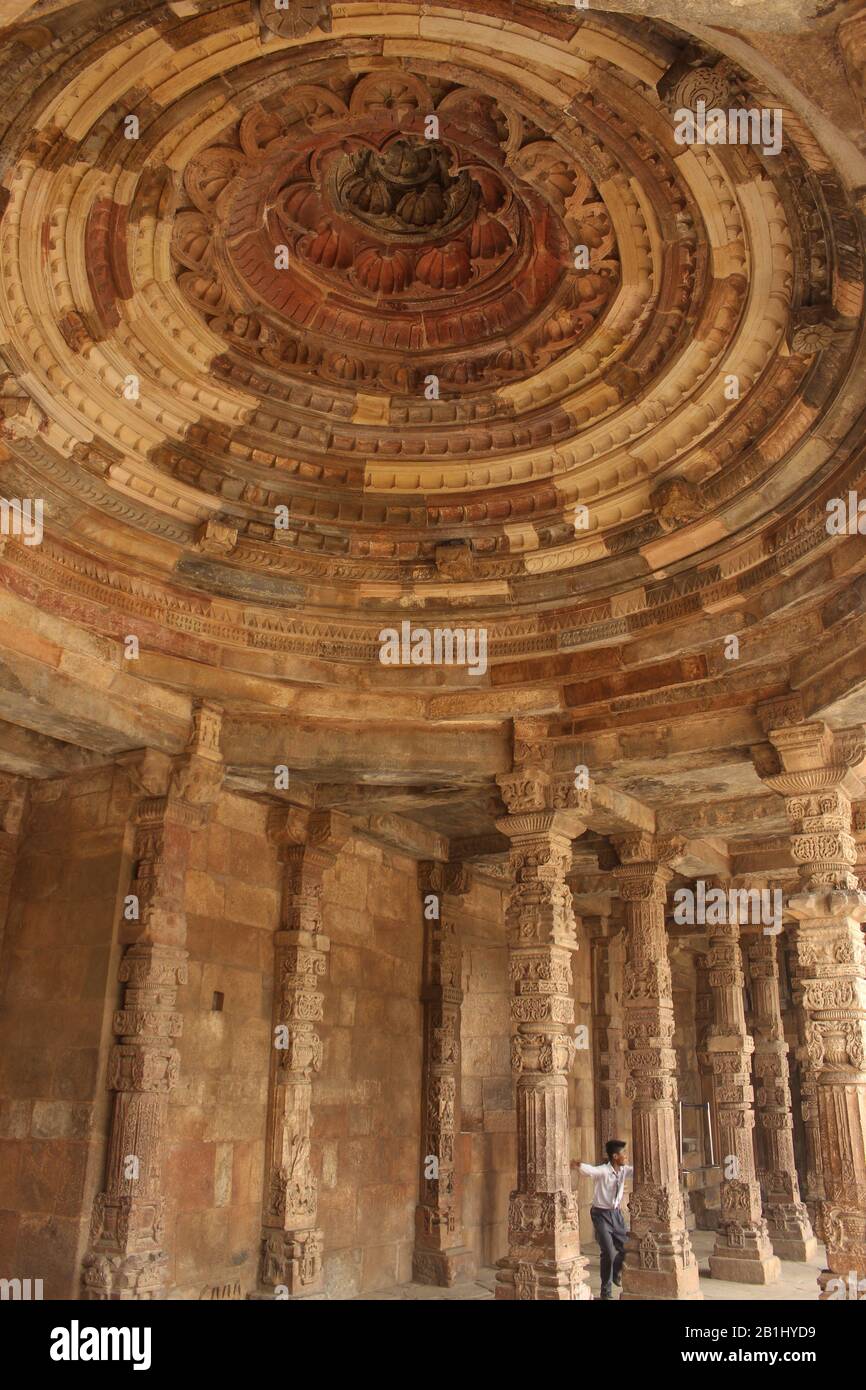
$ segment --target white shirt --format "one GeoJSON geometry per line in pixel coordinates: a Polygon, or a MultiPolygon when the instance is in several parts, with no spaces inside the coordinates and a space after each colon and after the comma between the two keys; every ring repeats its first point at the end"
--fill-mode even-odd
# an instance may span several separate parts
{"type": "Polygon", "coordinates": [[[618,1168],[608,1162],[602,1165],[596,1166],[580,1162],[580,1171],[595,1180],[592,1206],[607,1210],[620,1210],[625,1182],[633,1173],[633,1166],[625,1164],[618,1168]]]}

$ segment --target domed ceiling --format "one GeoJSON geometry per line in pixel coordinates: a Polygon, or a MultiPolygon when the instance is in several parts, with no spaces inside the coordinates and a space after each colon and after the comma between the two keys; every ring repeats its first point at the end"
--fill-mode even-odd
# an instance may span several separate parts
{"type": "Polygon", "coordinates": [[[160,688],[169,719],[172,691],[220,699],[240,731],[254,715],[333,721],[498,728],[508,717],[537,713],[587,731],[625,712],[699,699],[706,711],[791,691],[793,657],[838,662],[859,644],[847,630],[863,541],[834,546],[825,528],[826,500],[863,484],[863,200],[791,98],[734,55],[658,20],[515,0],[449,4],[141,2],[38,10],[7,32],[2,72],[0,336],[5,494],[45,498],[45,542],[4,541],[3,585],[41,614],[78,632],[83,663],[137,635],[142,655],[134,673],[116,656],[117,679],[160,688]],[[489,668],[382,666],[379,631],[404,622],[485,628],[489,668]],[[678,144],[675,111],[707,105],[780,111],[783,146],[678,144]],[[734,671],[721,649],[724,633],[740,633],[744,658],[734,671]]]}

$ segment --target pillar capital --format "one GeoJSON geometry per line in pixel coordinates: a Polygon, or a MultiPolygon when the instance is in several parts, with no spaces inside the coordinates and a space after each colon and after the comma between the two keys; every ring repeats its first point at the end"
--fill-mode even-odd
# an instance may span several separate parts
{"type": "Polygon", "coordinates": [[[448,895],[454,897],[463,897],[470,891],[473,881],[472,868],[461,861],[443,861],[429,860],[418,862],[418,879],[420,891],[426,894],[448,895]]]}

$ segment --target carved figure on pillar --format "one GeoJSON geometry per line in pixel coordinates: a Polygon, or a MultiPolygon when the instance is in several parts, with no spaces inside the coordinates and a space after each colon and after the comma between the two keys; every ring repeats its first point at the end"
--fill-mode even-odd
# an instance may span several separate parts
{"type": "Polygon", "coordinates": [[[470,888],[470,873],[461,864],[419,863],[419,885],[421,890],[425,940],[424,955],[424,1062],[422,1112],[423,1142],[422,1169],[413,1261],[413,1278],[418,1282],[447,1286],[470,1276],[475,1262],[471,1251],[464,1246],[460,1213],[459,1180],[456,1170],[456,1145],[460,1127],[461,950],[457,914],[460,898],[470,888]]]}
{"type": "Polygon", "coordinates": [[[203,828],[222,784],[223,768],[219,752],[220,710],[205,702],[194,709],[192,734],[185,754],[176,759],[150,751],[124,758],[131,778],[143,794],[135,813],[132,884],[125,902],[121,939],[127,944],[119,969],[124,1001],[114,1016],[115,1043],[109,1059],[108,1086],[114,1094],[104,1186],[94,1201],[89,1248],[83,1266],[83,1298],[93,1300],[159,1299],[166,1293],[168,1257],[164,1244],[163,1154],[168,1096],[179,1078],[179,1055],[174,1045],[182,1030],[182,1016],[176,1007],[178,987],[187,980],[186,922],[183,903],[186,872],[193,835],[203,828]]]}
{"type": "Polygon", "coordinates": [[[746,1030],[743,993],[744,980],[738,920],[729,921],[726,909],[712,908],[707,913],[709,983],[713,1001],[713,1018],[702,1039],[702,1060],[712,1074],[722,1170],[720,1219],[709,1268],[714,1278],[764,1285],[778,1280],[781,1272],[779,1258],[774,1254],[762,1210],[761,1195],[754,1154],[754,1113],[750,1066],[755,1043],[746,1030]]]}
{"type": "Polygon", "coordinates": [[[782,1259],[807,1261],[815,1254],[817,1247],[805,1205],[801,1200],[794,1150],[790,1087],[788,1073],[788,1046],[785,1040],[781,1012],[776,934],[759,932],[747,939],[754,1044],[753,1065],[755,1100],[757,1171],[762,1193],[763,1209],[774,1253],[782,1259]]]}
{"type": "Polygon", "coordinates": [[[495,1297],[510,1300],[582,1300],[590,1298],[585,1259],[580,1253],[578,1208],[571,1187],[568,1141],[568,1076],[574,1057],[571,955],[577,948],[576,927],[567,875],[571,866],[571,842],[586,828],[576,809],[588,806],[588,798],[552,776],[550,751],[539,741],[522,739],[522,726],[515,729],[515,772],[498,780],[509,814],[496,824],[511,841],[510,864],[515,881],[506,913],[514,1028],[511,1065],[517,1080],[518,1181],[509,1202],[509,1254],[500,1264],[495,1297]]]}
{"type": "Polygon", "coordinates": [[[788,913],[796,919],[797,978],[794,991],[804,1014],[804,1050],[814,1075],[821,1148],[824,1194],[818,1223],[826,1246],[828,1267],[819,1278],[823,1298],[837,1294],[838,1282],[866,1290],[866,957],[861,924],[866,916],[866,897],[855,874],[856,848],[851,832],[851,800],[864,794],[860,771],[866,763],[866,735],[863,728],[832,731],[821,721],[769,730],[770,743],[754,750],[756,765],[766,784],[786,797],[786,810],[793,829],[790,852],[800,867],[800,886],[787,902],[788,913]]]}
{"type": "Polygon", "coordinates": [[[623,1271],[623,1299],[658,1298],[700,1299],[698,1268],[688,1237],[680,1181],[676,1126],[676,1054],[672,1044],[675,1028],[672,988],[665,924],[666,893],[672,872],[665,861],[675,859],[682,846],[647,835],[633,835],[614,841],[621,863],[614,871],[626,911],[627,951],[624,994],[627,1080],[626,1093],[633,1103],[632,1150],[634,1167],[633,1192],[629,1202],[631,1225],[623,1271]]]}
{"type": "Polygon", "coordinates": [[[258,1297],[287,1299],[322,1295],[323,1280],[323,1232],[317,1228],[318,1187],[309,1162],[312,1121],[312,1077],[321,1067],[322,1048],[315,1024],[322,1020],[324,996],[317,987],[326,970],[330,942],[323,932],[321,906],[324,872],[332,867],[351,830],[348,818],[335,811],[317,812],[293,808],[273,812],[269,829],[284,866],[280,927],[275,934],[273,1044],[266,1128],[266,1168],[258,1297]]]}

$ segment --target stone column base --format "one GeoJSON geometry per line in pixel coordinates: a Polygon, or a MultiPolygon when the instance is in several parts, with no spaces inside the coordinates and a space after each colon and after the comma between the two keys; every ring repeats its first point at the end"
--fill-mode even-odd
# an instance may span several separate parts
{"type": "Polygon", "coordinates": [[[453,1287],[456,1283],[471,1280],[477,1272],[477,1262],[474,1251],[464,1245],[443,1250],[414,1250],[412,1279],[419,1283],[443,1287],[453,1287]]]}
{"type": "Polygon", "coordinates": [[[633,1272],[628,1289],[626,1285],[625,1270],[623,1270],[623,1286],[620,1301],[674,1300],[685,1301],[702,1301],[704,1296],[700,1290],[698,1271],[696,1266],[693,1271],[689,1269],[673,1271],[655,1271],[639,1270],[633,1272]]]}
{"type": "Polygon", "coordinates": [[[710,1274],[713,1279],[759,1285],[765,1285],[778,1281],[781,1273],[780,1260],[776,1255],[758,1252],[740,1251],[736,1253],[732,1252],[723,1254],[713,1253],[709,1259],[710,1274]]]}
{"type": "Polygon", "coordinates": [[[496,1300],[567,1301],[587,1301],[591,1299],[591,1291],[586,1277],[587,1259],[582,1255],[568,1260],[527,1262],[507,1258],[499,1261],[495,1294],[496,1300]]]}
{"type": "Polygon", "coordinates": [[[322,1260],[323,1234],[322,1230],[294,1230],[296,1231],[269,1234],[263,1238],[261,1255],[260,1292],[257,1297],[278,1301],[313,1296],[324,1297],[322,1260]]]}
{"type": "Polygon", "coordinates": [[[808,1262],[817,1254],[818,1244],[814,1236],[805,1237],[794,1234],[785,1236],[771,1231],[771,1240],[774,1253],[777,1257],[783,1260],[799,1262],[808,1262]]]}
{"type": "Polygon", "coordinates": [[[286,1297],[271,1290],[257,1290],[247,1294],[246,1301],[283,1301],[287,1302],[310,1301],[329,1301],[329,1295],[323,1291],[311,1293],[302,1293],[290,1295],[286,1297]]]}
{"type": "Polygon", "coordinates": [[[866,1301],[866,1279],[858,1279],[856,1271],[852,1271],[846,1276],[840,1275],[825,1267],[820,1272],[817,1282],[820,1290],[819,1301],[866,1301]]]}
{"type": "Polygon", "coordinates": [[[653,1300],[670,1300],[695,1301],[704,1299],[699,1284],[699,1270],[686,1233],[651,1232],[641,1236],[631,1235],[626,1244],[626,1256],[622,1271],[622,1291],[620,1301],[653,1300]]]}
{"type": "Polygon", "coordinates": [[[164,1299],[168,1275],[168,1257],[164,1252],[123,1256],[91,1252],[84,1261],[83,1274],[82,1301],[152,1301],[164,1299]]]}

